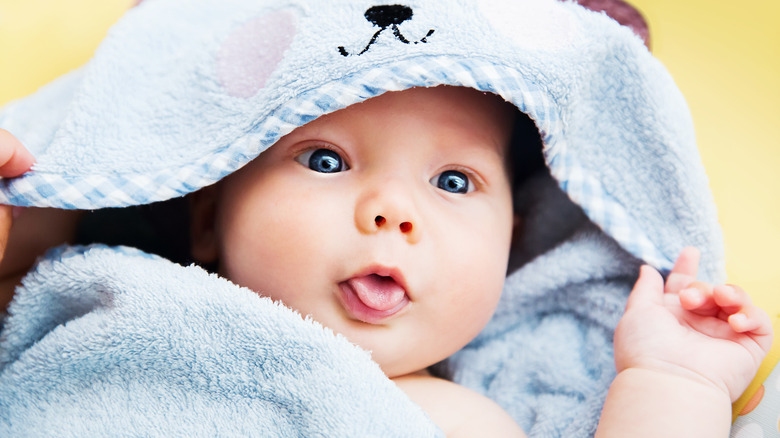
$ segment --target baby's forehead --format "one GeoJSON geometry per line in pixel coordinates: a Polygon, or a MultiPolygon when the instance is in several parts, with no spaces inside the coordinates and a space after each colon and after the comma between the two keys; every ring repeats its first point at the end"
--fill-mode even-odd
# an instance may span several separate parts
{"type": "Polygon", "coordinates": [[[314,132],[328,126],[386,118],[392,115],[394,119],[406,120],[407,124],[419,122],[422,126],[436,122],[449,123],[458,128],[479,128],[471,130],[489,130],[509,139],[518,109],[512,104],[507,102],[497,95],[467,87],[441,85],[434,87],[414,87],[399,91],[390,91],[324,115],[300,127],[314,132]]]}
{"type": "Polygon", "coordinates": [[[468,87],[447,85],[439,85],[432,87],[413,87],[398,91],[389,91],[361,102],[350,105],[347,109],[353,111],[359,111],[368,104],[387,105],[397,108],[402,108],[410,105],[419,106],[426,102],[432,101],[438,104],[475,111],[506,112],[512,111],[516,108],[495,94],[468,87]]]}
{"type": "Polygon", "coordinates": [[[398,143],[381,141],[388,139],[416,143],[421,147],[425,144],[436,144],[435,148],[429,149],[432,161],[443,160],[453,165],[464,165],[478,163],[493,174],[498,172],[512,180],[518,178],[518,172],[527,173],[525,169],[532,163],[534,170],[545,165],[540,158],[542,145],[539,133],[531,119],[512,104],[494,94],[466,87],[449,86],[415,87],[399,91],[390,91],[324,115],[294,129],[273,146],[281,149],[304,143],[330,143],[338,149],[358,142],[364,147],[380,147],[401,153],[407,150],[398,143]],[[513,148],[531,148],[531,152],[516,152],[513,148]],[[519,160],[526,161],[521,165],[515,164],[519,160]]]}

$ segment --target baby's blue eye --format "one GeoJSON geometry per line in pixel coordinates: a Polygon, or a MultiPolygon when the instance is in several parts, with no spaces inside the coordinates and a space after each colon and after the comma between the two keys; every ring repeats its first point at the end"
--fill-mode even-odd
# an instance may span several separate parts
{"type": "Polygon", "coordinates": [[[300,155],[297,159],[300,163],[306,165],[312,170],[322,173],[336,173],[346,170],[347,168],[341,156],[336,152],[330,149],[321,148],[307,151],[300,155]]]}
{"type": "Polygon", "coordinates": [[[463,194],[470,192],[472,188],[472,184],[470,183],[469,179],[463,172],[452,170],[447,170],[431,179],[431,183],[436,185],[437,187],[450,193],[463,194]]]}

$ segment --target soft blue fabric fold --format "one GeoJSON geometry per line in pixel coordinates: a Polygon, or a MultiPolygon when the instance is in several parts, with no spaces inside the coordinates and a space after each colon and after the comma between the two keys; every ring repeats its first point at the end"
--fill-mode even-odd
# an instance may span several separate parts
{"type": "Polygon", "coordinates": [[[6,436],[436,436],[437,430],[420,408],[413,404],[382,372],[368,354],[328,330],[281,305],[194,266],[185,267],[131,249],[95,246],[87,248],[65,248],[52,252],[23,282],[4,327],[0,358],[0,434],[6,436]]]}
{"type": "Polygon", "coordinates": [[[542,175],[526,183],[533,191],[532,210],[527,217],[528,238],[518,244],[532,254],[531,260],[509,275],[496,314],[478,337],[460,351],[434,368],[438,374],[480,391],[503,406],[531,437],[593,437],[608,388],[615,374],[612,352],[612,334],[622,313],[628,293],[637,277],[640,261],[629,254],[590,222],[557,188],[549,177],[542,175]],[[552,222],[559,225],[558,234],[544,232],[552,222]],[[566,213],[566,218],[554,217],[566,213]]]}
{"type": "MultiPolygon", "coordinates": [[[[530,116],[539,130],[549,171],[531,179],[515,193],[524,209],[524,232],[514,249],[519,267],[508,276],[503,298],[492,321],[472,343],[436,368],[439,373],[496,399],[533,437],[592,436],[613,371],[611,338],[641,262],[667,272],[683,246],[692,245],[702,249],[701,279],[714,282],[725,280],[722,241],[712,197],[697,151],[689,111],[671,77],[634,34],[603,14],[589,11],[574,3],[551,0],[415,0],[404,3],[414,14],[393,28],[372,23],[365,14],[374,1],[147,0],[116,23],[90,63],[25,99],[9,104],[0,114],[0,126],[18,136],[35,154],[38,164],[24,177],[0,181],[0,203],[86,209],[144,204],[181,196],[218,181],[252,160],[285,134],[315,118],[388,91],[444,84],[465,86],[497,94],[530,116]]],[[[109,434],[120,429],[130,435],[242,433],[270,428],[284,435],[359,436],[427,436],[436,433],[427,418],[396,390],[366,354],[316,324],[196,268],[185,268],[123,249],[97,248],[51,253],[26,280],[11,306],[0,340],[0,435],[35,433],[36,423],[60,435],[109,434]]]]}

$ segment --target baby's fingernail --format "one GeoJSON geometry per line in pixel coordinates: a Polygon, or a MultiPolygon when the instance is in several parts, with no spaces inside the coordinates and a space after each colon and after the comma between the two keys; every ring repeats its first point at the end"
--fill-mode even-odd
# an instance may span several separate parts
{"type": "Polygon", "coordinates": [[[743,324],[747,321],[747,317],[748,316],[743,313],[737,313],[730,316],[729,317],[729,323],[738,325],[743,324]]]}
{"type": "Polygon", "coordinates": [[[737,296],[735,289],[732,287],[727,285],[723,285],[722,288],[725,294],[730,298],[736,298],[737,296]]]}
{"type": "Polygon", "coordinates": [[[680,294],[684,294],[689,300],[693,300],[697,302],[701,302],[703,298],[703,296],[700,290],[696,288],[686,288],[682,290],[681,289],[680,294]]]}
{"type": "Polygon", "coordinates": [[[24,207],[16,206],[12,208],[12,215],[13,219],[15,219],[19,217],[26,208],[27,207],[24,207]]]}

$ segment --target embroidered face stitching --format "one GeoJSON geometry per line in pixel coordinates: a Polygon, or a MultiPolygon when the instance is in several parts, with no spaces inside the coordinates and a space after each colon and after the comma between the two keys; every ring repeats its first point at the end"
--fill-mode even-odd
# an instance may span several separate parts
{"type": "Polygon", "coordinates": [[[354,54],[348,53],[343,45],[338,47],[339,53],[344,56],[361,55],[366,52],[382,32],[389,27],[397,39],[406,44],[411,44],[428,43],[427,38],[434,33],[434,29],[430,29],[426,35],[418,41],[409,41],[401,32],[397,26],[413,17],[413,11],[410,7],[402,5],[379,5],[370,8],[363,14],[367,21],[380,28],[372,37],[366,46],[361,52],[354,54]]]}

